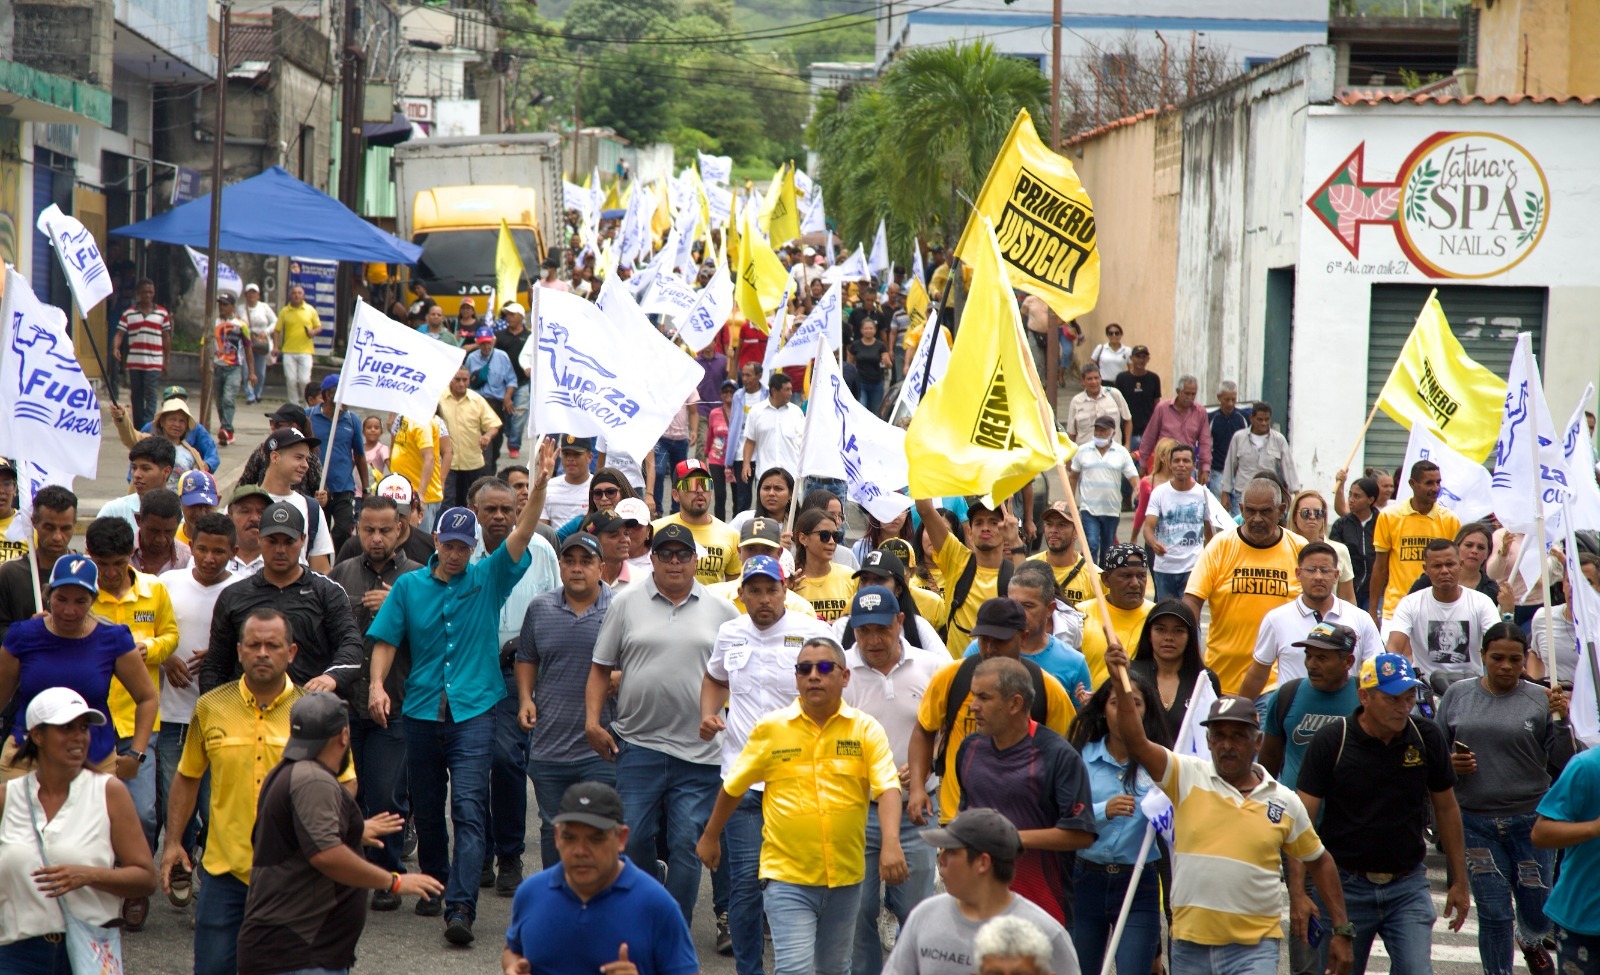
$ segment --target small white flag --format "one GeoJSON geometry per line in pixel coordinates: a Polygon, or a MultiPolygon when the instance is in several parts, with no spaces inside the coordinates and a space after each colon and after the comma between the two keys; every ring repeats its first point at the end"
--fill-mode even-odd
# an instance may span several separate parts
{"type": "MultiPolygon", "coordinates": [[[[857,249],[842,263],[834,265],[832,255],[828,255],[829,267],[824,273],[822,279],[825,284],[833,284],[839,282],[869,280],[872,275],[863,248],[858,244],[857,249]]],[[[828,242],[831,249],[831,234],[828,242]]]]}
{"type": "Polygon", "coordinates": [[[925,391],[939,381],[947,371],[950,359],[950,343],[947,331],[930,323],[925,326],[918,345],[903,381],[892,417],[908,420],[915,412],[925,391]]]}
{"type": "Polygon", "coordinates": [[[1158,787],[1151,787],[1140,800],[1140,807],[1149,823],[1170,845],[1174,839],[1174,827],[1175,809],[1168,796],[1158,787]]]}
{"type": "Polygon", "coordinates": [[[645,313],[669,316],[675,320],[686,315],[695,305],[698,295],[694,289],[679,278],[668,274],[660,274],[655,280],[641,307],[645,313]]]}
{"type": "MultiPolygon", "coordinates": [[[[802,234],[821,233],[827,231],[822,189],[814,183],[802,213],[801,230],[802,234]]],[[[798,190],[798,179],[801,174],[796,172],[798,190]]]]}
{"type": "Polygon", "coordinates": [[[870,270],[875,273],[887,271],[890,265],[886,235],[886,228],[884,220],[880,218],[868,264],[870,270]]]}
{"type": "MultiPolygon", "coordinates": [[[[1204,728],[1201,723],[1207,720],[1212,706],[1218,699],[1209,679],[1197,679],[1188,702],[1184,723],[1180,729],[1173,751],[1177,754],[1212,759],[1204,728]]],[[[1250,705],[1236,701],[1231,706],[1243,708],[1250,705]]]]}
{"type": "Polygon", "coordinates": [[[113,291],[110,276],[93,236],[80,221],[61,212],[55,204],[51,204],[38,216],[37,229],[48,237],[60,261],[80,312],[85,315],[113,291]]]}
{"type": "MultiPolygon", "coordinates": [[[[1576,649],[1576,665],[1573,673],[1556,673],[1557,680],[1571,680],[1572,688],[1569,706],[1569,719],[1574,734],[1589,747],[1600,745],[1600,656],[1600,594],[1587,585],[1572,586],[1571,608],[1576,649]]],[[[1584,579],[1580,562],[1581,551],[1570,529],[1564,534],[1567,578],[1584,579]]]]}
{"type": "Polygon", "coordinates": [[[713,184],[725,187],[730,183],[732,161],[730,156],[715,156],[702,153],[697,153],[701,179],[708,187],[713,184]]]}
{"type": "Polygon", "coordinates": [[[60,309],[40,303],[24,276],[7,266],[4,293],[0,301],[0,456],[23,457],[49,472],[96,478],[102,427],[100,405],[93,385],[84,374],[67,331],[65,315],[60,309]]]}
{"type": "Polygon", "coordinates": [[[842,348],[842,286],[836,283],[832,285],[818,301],[809,315],[795,330],[773,358],[772,365],[776,368],[805,366],[817,353],[819,337],[826,339],[828,348],[836,353],[842,348]]]}
{"type": "MultiPolygon", "coordinates": [[[[228,291],[237,296],[243,292],[243,282],[237,272],[227,264],[219,261],[217,275],[217,286],[220,291],[228,291]]],[[[186,250],[202,281],[208,278],[209,256],[185,244],[186,250]]]]}
{"type": "Polygon", "coordinates": [[[696,293],[694,305],[684,317],[677,321],[678,336],[692,352],[698,353],[714,340],[731,316],[734,304],[734,294],[732,282],[726,267],[720,264],[704,289],[696,293]]]}
{"type": "Polygon", "coordinates": [[[913,242],[911,277],[926,286],[927,281],[923,259],[918,239],[914,235],[913,242]]]}
{"type": "Polygon", "coordinates": [[[345,406],[399,414],[416,423],[426,423],[435,413],[440,399],[465,358],[466,351],[438,341],[421,332],[394,321],[363,300],[358,300],[350,327],[349,338],[336,398],[345,406]]]}
{"type": "Polygon", "coordinates": [[[904,446],[905,432],[873,415],[854,398],[843,381],[832,353],[820,348],[820,335],[811,352],[816,358],[800,473],[841,478],[847,482],[849,499],[863,506],[877,520],[884,523],[904,513],[913,505],[909,495],[896,493],[907,485],[909,473],[904,446]]]}

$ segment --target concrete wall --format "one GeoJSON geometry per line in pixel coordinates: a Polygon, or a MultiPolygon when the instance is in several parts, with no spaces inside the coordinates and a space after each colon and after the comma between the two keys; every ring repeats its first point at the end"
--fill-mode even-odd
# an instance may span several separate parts
{"type": "Polygon", "coordinates": [[[1178,199],[1182,131],[1179,112],[1147,115],[1074,141],[1065,148],[1093,202],[1101,257],[1101,290],[1096,310],[1078,319],[1086,337],[1078,358],[1086,357],[1095,344],[1104,340],[1104,327],[1113,321],[1122,324],[1127,344],[1147,344],[1152,352],[1151,368],[1168,379],[1184,371],[1174,368],[1173,294],[1176,283],[1178,199]]]}
{"type": "Polygon", "coordinates": [[[1318,46],[1266,67],[1182,108],[1181,206],[1177,225],[1177,261],[1173,343],[1175,350],[1173,373],[1195,373],[1207,395],[1221,379],[1237,381],[1243,401],[1261,394],[1266,271],[1295,264],[1298,245],[1303,135],[1306,105],[1332,99],[1333,49],[1318,46]]]}
{"type": "Polygon", "coordinates": [[[1591,0],[1497,0],[1491,4],[1476,0],[1480,18],[1478,47],[1479,91],[1486,95],[1532,94],[1562,97],[1600,95],[1600,7],[1591,0]]]}

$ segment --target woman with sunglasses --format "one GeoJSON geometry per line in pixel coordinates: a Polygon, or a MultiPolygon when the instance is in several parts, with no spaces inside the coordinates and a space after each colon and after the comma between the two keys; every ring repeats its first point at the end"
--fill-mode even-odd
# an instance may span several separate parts
{"type": "Polygon", "coordinates": [[[1132,353],[1131,348],[1123,344],[1123,329],[1118,323],[1111,323],[1105,328],[1106,341],[1095,346],[1089,358],[1099,366],[1103,384],[1111,385],[1120,374],[1127,370],[1132,353]]]}
{"type": "Polygon", "coordinates": [[[833,491],[818,488],[806,492],[801,503],[798,514],[813,509],[819,509],[828,513],[840,530],[841,536],[832,556],[833,561],[852,570],[859,568],[859,562],[851,548],[844,545],[844,530],[847,524],[844,515],[844,503],[833,491]]]}
{"type": "Polygon", "coordinates": [[[850,601],[857,587],[851,570],[833,561],[833,553],[844,537],[837,521],[824,509],[811,509],[798,516],[795,528],[795,559],[796,569],[791,588],[810,602],[819,618],[830,624],[848,613],[850,601]]]}
{"type": "Polygon", "coordinates": [[[1327,536],[1328,516],[1327,503],[1320,493],[1314,490],[1302,490],[1293,496],[1290,507],[1290,528],[1309,542],[1325,541],[1335,549],[1339,572],[1336,593],[1337,597],[1351,604],[1355,604],[1354,573],[1350,551],[1343,543],[1327,536]]]}
{"type": "Polygon", "coordinates": [[[587,511],[582,515],[575,516],[557,528],[558,538],[563,542],[580,528],[585,518],[597,511],[612,510],[622,499],[637,497],[622,473],[615,468],[602,466],[593,475],[589,488],[589,503],[587,511]]]}

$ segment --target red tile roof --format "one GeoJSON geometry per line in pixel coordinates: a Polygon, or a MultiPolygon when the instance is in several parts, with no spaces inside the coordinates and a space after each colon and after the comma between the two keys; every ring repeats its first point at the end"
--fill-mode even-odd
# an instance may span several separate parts
{"type": "Polygon", "coordinates": [[[1154,117],[1164,111],[1171,111],[1175,107],[1170,105],[1163,109],[1149,109],[1142,112],[1111,121],[1095,128],[1076,133],[1063,141],[1063,146],[1072,145],[1093,139],[1112,131],[1123,127],[1130,126],[1154,117]]]}
{"type": "Polygon", "coordinates": [[[1378,90],[1361,91],[1353,90],[1341,92],[1337,97],[1338,102],[1345,105],[1412,104],[1425,105],[1461,104],[1519,104],[1525,102],[1533,104],[1578,104],[1586,106],[1600,102],[1600,96],[1551,96],[1518,94],[1508,95],[1469,95],[1447,94],[1420,89],[1412,92],[1398,92],[1378,90]]]}

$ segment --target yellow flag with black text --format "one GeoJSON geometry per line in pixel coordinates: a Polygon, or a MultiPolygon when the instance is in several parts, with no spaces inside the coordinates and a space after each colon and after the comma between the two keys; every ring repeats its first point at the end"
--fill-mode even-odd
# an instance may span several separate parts
{"type": "Polygon", "coordinates": [[[908,321],[902,345],[903,349],[915,349],[919,343],[929,315],[930,299],[921,279],[913,274],[910,278],[905,298],[905,305],[908,321]]]}
{"type": "Polygon", "coordinates": [[[1447,445],[1476,462],[1482,462],[1495,447],[1505,406],[1506,381],[1468,357],[1451,330],[1434,291],[1424,305],[1377,400],[1377,406],[1408,431],[1418,421],[1433,429],[1447,445]]]}
{"type": "Polygon", "coordinates": [[[765,333],[768,329],[768,319],[782,303],[789,278],[787,273],[766,239],[762,238],[755,219],[756,209],[754,205],[747,205],[744,212],[744,224],[740,238],[739,271],[735,289],[737,304],[749,320],[765,333]]]}
{"type": "Polygon", "coordinates": [[[792,164],[785,167],[774,207],[771,214],[769,224],[769,239],[776,244],[783,244],[800,237],[800,219],[794,175],[796,175],[792,164]]]}
{"type": "MultiPolygon", "coordinates": [[[[517,251],[506,220],[502,217],[497,242],[495,261],[495,271],[497,300],[501,307],[508,303],[518,299],[520,282],[525,273],[525,267],[517,251]]],[[[498,317],[498,309],[488,309],[488,315],[498,317]]]]}
{"type": "Polygon", "coordinates": [[[970,249],[982,249],[979,218],[987,218],[992,224],[1012,285],[1043,300],[1063,319],[1069,321],[1094,309],[1100,287],[1100,263],[1092,204],[1071,163],[1041,142],[1029,113],[1021,109],[989,172],[955,251],[957,257],[968,261],[970,249]]]}
{"type": "Polygon", "coordinates": [[[1027,484],[1035,474],[1056,465],[1058,445],[1053,418],[1033,366],[1017,304],[991,223],[980,215],[975,235],[970,231],[965,259],[973,271],[971,294],[966,301],[945,376],[925,392],[907,430],[905,445],[909,463],[909,485],[912,498],[989,494],[1003,500],[1027,484]]]}

